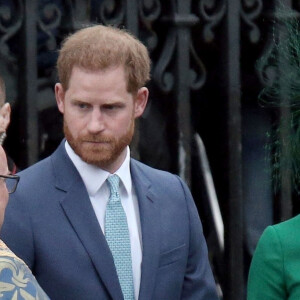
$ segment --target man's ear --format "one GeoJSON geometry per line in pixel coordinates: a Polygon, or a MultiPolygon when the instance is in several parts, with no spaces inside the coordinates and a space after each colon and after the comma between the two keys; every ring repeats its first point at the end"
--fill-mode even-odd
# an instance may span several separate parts
{"type": "Polygon", "coordinates": [[[145,87],[143,87],[138,90],[135,101],[135,115],[134,113],[135,118],[136,118],[140,117],[143,113],[146,107],[148,99],[149,93],[148,89],[145,87]]]}
{"type": "Polygon", "coordinates": [[[55,94],[57,105],[59,110],[63,115],[64,111],[64,102],[65,92],[61,84],[62,83],[56,83],[55,86],[55,94]]]}

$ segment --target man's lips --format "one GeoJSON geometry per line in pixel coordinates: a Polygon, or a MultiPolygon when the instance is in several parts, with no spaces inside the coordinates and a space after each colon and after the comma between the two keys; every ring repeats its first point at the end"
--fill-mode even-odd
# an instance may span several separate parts
{"type": "Polygon", "coordinates": [[[84,142],[93,143],[109,143],[106,141],[86,141],[84,142]]]}
{"type": "Polygon", "coordinates": [[[104,141],[82,141],[85,143],[97,145],[104,144],[108,144],[112,142],[110,141],[106,141],[108,140],[104,141]]]}

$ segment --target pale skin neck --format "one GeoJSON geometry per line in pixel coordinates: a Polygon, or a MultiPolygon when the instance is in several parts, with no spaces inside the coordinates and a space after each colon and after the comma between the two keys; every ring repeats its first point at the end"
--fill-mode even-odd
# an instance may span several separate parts
{"type": "Polygon", "coordinates": [[[112,174],[114,174],[121,166],[125,160],[127,153],[127,146],[122,152],[118,159],[111,163],[107,166],[100,167],[104,170],[112,174]]]}

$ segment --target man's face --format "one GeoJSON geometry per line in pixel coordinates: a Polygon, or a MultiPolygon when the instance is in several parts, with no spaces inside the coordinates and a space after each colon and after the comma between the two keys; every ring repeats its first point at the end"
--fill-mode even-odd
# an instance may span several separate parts
{"type": "Polygon", "coordinates": [[[55,88],[56,98],[59,110],[64,114],[64,128],[65,136],[74,151],[78,155],[86,162],[102,168],[108,171],[113,172],[117,170],[124,160],[126,153],[125,148],[131,142],[134,130],[134,119],[142,114],[146,105],[149,91],[145,88],[141,88],[135,97],[127,91],[124,69],[121,66],[108,69],[104,71],[93,71],[87,70],[77,67],[73,68],[70,79],[68,88],[65,92],[60,83],[56,84],[55,88]]]}
{"type": "MultiPolygon", "coordinates": [[[[4,182],[3,178],[0,178],[0,227],[1,229],[4,219],[5,211],[8,201],[9,196],[8,195],[8,191],[6,187],[5,180],[4,182]]],[[[2,147],[0,145],[0,174],[3,175],[8,175],[9,171],[8,170],[6,155],[2,147]]]]}

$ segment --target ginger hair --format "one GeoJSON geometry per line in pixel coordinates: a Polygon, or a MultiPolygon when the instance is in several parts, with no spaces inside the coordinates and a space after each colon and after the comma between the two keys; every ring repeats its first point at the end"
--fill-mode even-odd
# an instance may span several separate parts
{"type": "Polygon", "coordinates": [[[105,70],[112,67],[124,66],[125,73],[127,84],[127,91],[131,93],[136,93],[139,88],[143,87],[150,78],[150,59],[147,49],[140,41],[127,31],[110,26],[96,25],[79,30],[64,40],[58,57],[57,64],[58,75],[60,82],[65,90],[67,91],[72,70],[74,66],[93,71],[101,70],[105,70]]]}

